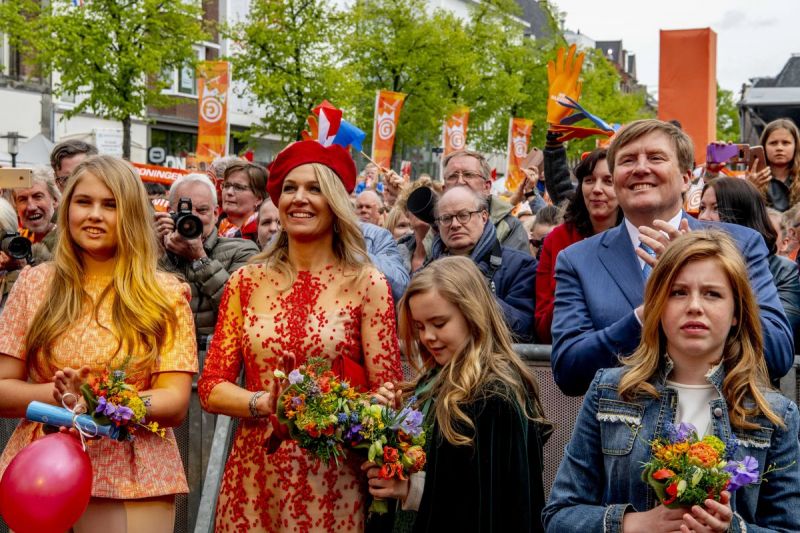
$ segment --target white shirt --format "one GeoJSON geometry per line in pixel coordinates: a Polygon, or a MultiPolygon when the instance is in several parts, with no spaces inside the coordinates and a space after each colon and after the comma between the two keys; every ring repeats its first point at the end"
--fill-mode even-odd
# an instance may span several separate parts
{"type": "Polygon", "coordinates": [[[711,411],[710,402],[721,397],[712,384],[694,385],[680,384],[667,380],[665,385],[677,391],[678,401],[674,422],[676,426],[682,422],[692,424],[697,429],[698,437],[702,439],[706,435],[711,433],[711,411]]]}
{"type": "MultiPolygon", "coordinates": [[[[641,241],[639,236],[640,234],[638,227],[633,224],[626,218],[624,218],[624,223],[628,232],[632,245],[635,251],[639,246],[641,241]]],[[[677,214],[667,222],[671,226],[675,229],[678,230],[684,212],[680,209],[677,214]]],[[[644,260],[637,255],[640,267],[640,269],[644,267],[644,260]]]]}

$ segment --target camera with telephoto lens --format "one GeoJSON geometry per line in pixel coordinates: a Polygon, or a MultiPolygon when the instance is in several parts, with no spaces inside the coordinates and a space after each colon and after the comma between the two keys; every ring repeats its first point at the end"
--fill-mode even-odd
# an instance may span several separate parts
{"type": "Polygon", "coordinates": [[[23,237],[18,233],[5,232],[1,238],[0,236],[0,251],[1,251],[14,259],[25,259],[31,256],[31,243],[27,238],[23,237]]]}
{"type": "Polygon", "coordinates": [[[186,197],[181,197],[178,203],[178,207],[177,212],[171,213],[171,217],[174,222],[176,230],[180,235],[186,239],[193,239],[201,235],[203,230],[203,225],[201,220],[192,212],[193,208],[191,199],[186,197]]]}

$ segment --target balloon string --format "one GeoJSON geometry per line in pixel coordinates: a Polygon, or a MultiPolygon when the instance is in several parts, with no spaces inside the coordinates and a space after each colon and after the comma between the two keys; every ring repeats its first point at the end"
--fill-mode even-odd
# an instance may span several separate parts
{"type": "Polygon", "coordinates": [[[87,431],[83,425],[79,424],[78,419],[79,416],[86,413],[86,405],[79,403],[76,395],[72,393],[67,393],[62,396],[62,406],[72,414],[72,426],[76,429],[79,434],[83,449],[85,452],[87,450],[86,443],[86,438],[93,438],[97,436],[99,432],[98,426],[94,420],[89,420],[82,423],[87,426],[91,425],[94,430],[94,434],[87,431]],[[72,397],[75,402],[75,406],[72,408],[68,407],[66,401],[67,397],[72,397]]]}

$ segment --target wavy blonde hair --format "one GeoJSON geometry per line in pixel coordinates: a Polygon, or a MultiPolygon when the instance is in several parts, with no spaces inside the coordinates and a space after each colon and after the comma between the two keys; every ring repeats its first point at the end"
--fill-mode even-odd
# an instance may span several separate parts
{"type": "Polygon", "coordinates": [[[464,318],[470,332],[462,349],[445,364],[436,378],[429,394],[419,400],[435,398],[435,415],[440,431],[446,440],[456,446],[469,446],[473,444],[475,425],[463,409],[466,404],[496,391],[489,387],[495,382],[504,385],[508,393],[508,399],[516,403],[528,417],[545,425],[550,425],[545,419],[536,378],[513,350],[511,336],[500,309],[488,288],[484,278],[472,260],[464,257],[448,257],[437,260],[415,275],[399,303],[399,328],[410,362],[421,376],[415,383],[404,384],[403,389],[413,391],[437,364],[433,356],[421,343],[410,308],[410,301],[416,295],[436,291],[440,297],[457,307],[464,318]]]}
{"type": "Polygon", "coordinates": [[[659,393],[650,381],[662,367],[667,342],[661,321],[674,281],[685,266],[692,262],[710,259],[716,262],[730,284],[734,301],[734,318],[736,323],[732,325],[723,350],[722,360],[726,373],[722,386],[722,393],[728,407],[731,424],[739,429],[756,429],[759,425],[747,419],[761,414],[777,425],[784,427],[783,420],[772,411],[762,392],[770,387],[763,351],[762,331],[758,307],[749,280],[747,267],[735,243],[727,233],[717,230],[691,231],[675,239],[659,259],[647,282],[644,301],[646,309],[640,344],[634,353],[622,361],[628,369],[620,381],[618,392],[623,399],[631,400],[641,395],[659,398],[659,393]]]}
{"type": "MultiPolygon", "coordinates": [[[[364,266],[371,264],[367,251],[363,235],[348,195],[340,179],[331,169],[321,164],[313,163],[311,164],[323,195],[327,201],[333,213],[333,251],[341,265],[356,272],[358,280],[365,271],[364,266]]],[[[288,280],[287,289],[292,285],[298,274],[289,260],[289,242],[287,234],[282,224],[281,230],[264,251],[252,257],[249,263],[264,263],[267,267],[275,270],[288,280]]]]}
{"type": "Polygon", "coordinates": [[[158,248],[155,234],[151,225],[152,213],[144,187],[135,170],[123,160],[104,155],[90,156],[76,168],[67,184],[58,213],[59,237],[53,260],[54,271],[47,292],[27,334],[27,355],[29,373],[39,379],[49,380],[54,368],[63,367],[52,350],[55,340],[75,325],[87,308],[91,309],[93,319],[97,320],[98,309],[105,298],[112,298],[112,321],[110,328],[117,340],[117,346],[109,365],[120,356],[120,362],[135,354],[131,367],[126,369],[129,375],[141,372],[152,366],[161,351],[171,344],[177,323],[177,316],[166,293],[156,279],[158,248]],[[69,209],[75,188],[87,174],[100,179],[115,197],[117,218],[115,266],[112,280],[95,303],[83,287],[85,272],[81,250],[69,230],[69,209]]]}

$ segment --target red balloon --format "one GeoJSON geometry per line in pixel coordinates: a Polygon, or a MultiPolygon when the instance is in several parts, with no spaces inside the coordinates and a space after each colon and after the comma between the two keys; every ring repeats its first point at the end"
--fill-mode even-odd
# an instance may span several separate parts
{"type": "Polygon", "coordinates": [[[90,499],[93,475],[91,463],[78,438],[68,433],[56,433],[44,437],[28,445],[14,457],[0,480],[0,512],[9,527],[17,533],[63,533],[71,528],[85,511],[90,499]]]}

